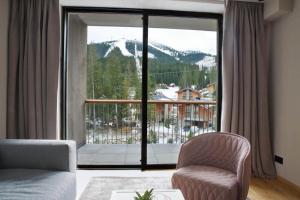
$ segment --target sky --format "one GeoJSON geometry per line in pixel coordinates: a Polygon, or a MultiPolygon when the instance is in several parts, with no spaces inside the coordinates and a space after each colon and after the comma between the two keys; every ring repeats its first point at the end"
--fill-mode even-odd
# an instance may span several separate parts
{"type": "MultiPolygon", "coordinates": [[[[203,52],[212,54],[216,56],[217,40],[217,32],[209,31],[189,30],[173,29],[149,28],[148,34],[149,42],[154,42],[163,44],[173,48],[180,51],[193,50],[199,50],[203,52]]],[[[124,38],[131,40],[135,40],[142,41],[142,28],[124,27],[93,26],[88,26],[88,44],[92,42],[97,43],[124,38]]]]}

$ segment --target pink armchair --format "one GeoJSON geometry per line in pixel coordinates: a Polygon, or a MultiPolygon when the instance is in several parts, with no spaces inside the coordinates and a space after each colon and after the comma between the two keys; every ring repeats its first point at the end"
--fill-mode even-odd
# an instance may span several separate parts
{"type": "Polygon", "coordinates": [[[195,137],[183,144],[180,151],[178,160],[177,169],[172,178],[172,185],[173,187],[181,190],[186,200],[245,200],[247,197],[251,175],[251,168],[250,145],[247,139],[239,135],[228,133],[207,133],[195,137]]]}

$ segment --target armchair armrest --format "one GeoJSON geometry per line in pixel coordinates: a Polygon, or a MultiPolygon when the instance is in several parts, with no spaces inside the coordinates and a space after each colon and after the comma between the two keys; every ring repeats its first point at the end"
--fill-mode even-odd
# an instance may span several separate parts
{"type": "Polygon", "coordinates": [[[37,169],[59,171],[64,171],[75,172],[76,166],[76,143],[73,141],[44,140],[43,140],[4,139],[0,141],[0,168],[18,168],[37,169]]]}
{"type": "Polygon", "coordinates": [[[240,194],[240,196],[239,194],[241,200],[247,199],[247,196],[249,188],[251,176],[251,150],[250,148],[240,160],[238,164],[237,171],[237,177],[238,185],[239,189],[238,190],[240,194]]]}

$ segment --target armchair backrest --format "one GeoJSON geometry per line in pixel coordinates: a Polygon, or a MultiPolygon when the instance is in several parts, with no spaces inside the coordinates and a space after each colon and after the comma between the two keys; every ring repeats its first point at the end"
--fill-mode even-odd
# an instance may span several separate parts
{"type": "Polygon", "coordinates": [[[202,134],[193,138],[182,145],[177,166],[177,168],[189,165],[204,165],[211,166],[228,170],[238,175],[238,170],[240,162],[248,156],[250,156],[250,145],[247,139],[241,136],[235,134],[218,132],[219,133],[212,133],[202,134]]]}

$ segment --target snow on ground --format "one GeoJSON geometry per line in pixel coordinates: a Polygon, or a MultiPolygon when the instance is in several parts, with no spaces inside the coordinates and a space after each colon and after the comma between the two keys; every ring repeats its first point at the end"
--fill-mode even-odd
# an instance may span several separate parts
{"type": "Polygon", "coordinates": [[[211,67],[216,66],[216,61],[214,57],[210,56],[205,56],[204,59],[201,60],[196,63],[199,67],[200,70],[201,68],[202,67],[211,67]]]}
{"type": "Polygon", "coordinates": [[[179,91],[179,87],[177,86],[173,87],[169,87],[166,89],[156,89],[157,94],[158,93],[162,93],[161,94],[169,99],[176,100],[177,100],[177,98],[178,94],[175,92],[179,91]]]}
{"type": "MultiPolygon", "coordinates": [[[[149,52],[148,53],[148,58],[155,59],[156,58],[155,55],[149,52]]],[[[137,54],[139,57],[142,57],[142,51],[138,51],[137,54]]]]}
{"type": "Polygon", "coordinates": [[[138,76],[141,80],[142,77],[142,65],[141,65],[137,49],[137,45],[135,42],[135,53],[134,57],[136,64],[136,65],[138,76]]]}
{"type": "Polygon", "coordinates": [[[169,50],[160,48],[159,45],[155,45],[152,41],[152,43],[148,43],[148,45],[164,53],[173,57],[175,57],[176,60],[179,60],[179,58],[177,58],[175,54],[173,54],[175,53],[169,50]]]}
{"type": "MultiPolygon", "coordinates": [[[[212,127],[206,128],[199,128],[196,126],[191,126],[189,130],[185,130],[180,126],[177,128],[175,128],[175,125],[169,125],[169,128],[168,128],[161,124],[156,123],[151,125],[151,126],[147,128],[149,134],[151,129],[154,132],[155,136],[158,139],[157,144],[164,144],[168,143],[168,139],[172,139],[172,144],[180,144],[188,139],[191,135],[194,136],[199,135],[204,133],[215,132],[215,131],[212,127]]],[[[135,140],[140,141],[141,135],[141,129],[134,129],[130,132],[125,133],[125,132],[122,133],[118,132],[118,130],[110,128],[105,129],[97,130],[88,130],[88,134],[86,136],[88,142],[92,143],[97,140],[99,144],[100,143],[113,143],[117,142],[122,143],[126,143],[128,139],[132,137],[135,140]]]]}
{"type": "MultiPolygon", "coordinates": [[[[152,130],[157,134],[157,132],[160,136],[167,135],[171,135],[173,132],[175,135],[175,126],[173,125],[169,125],[169,128],[166,127],[162,125],[160,125],[156,124],[148,128],[148,133],[151,129],[152,130]]],[[[188,129],[190,130],[184,130],[184,129],[179,127],[178,129],[178,133],[182,133],[184,136],[185,134],[187,135],[191,132],[197,135],[198,134],[200,134],[208,132],[212,132],[213,131],[211,127],[209,128],[200,128],[197,126],[192,126],[188,129]]]]}
{"type": "Polygon", "coordinates": [[[115,48],[115,45],[112,44],[105,54],[104,57],[107,57],[111,51],[115,48]]]}
{"type": "Polygon", "coordinates": [[[118,40],[113,42],[111,45],[111,46],[105,54],[104,57],[108,56],[108,55],[114,48],[118,47],[123,55],[126,56],[130,57],[133,56],[127,49],[126,46],[126,39],[123,38],[123,39],[118,40]]]}
{"type": "Polygon", "coordinates": [[[119,46],[119,48],[124,56],[134,56],[127,50],[126,45],[126,39],[120,39],[122,40],[118,40],[115,44],[118,48],[119,46]]]}

